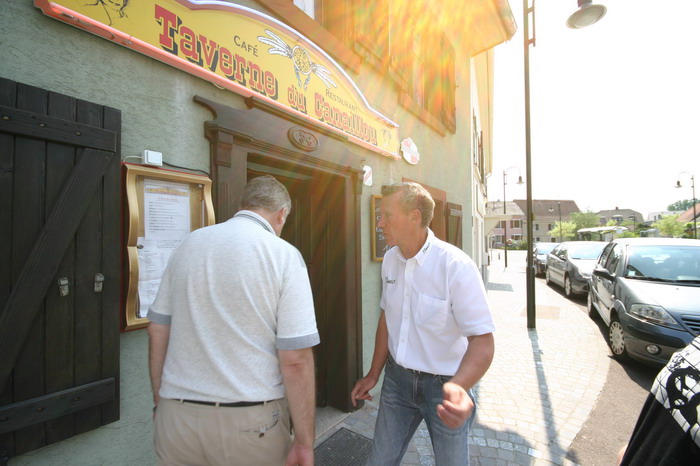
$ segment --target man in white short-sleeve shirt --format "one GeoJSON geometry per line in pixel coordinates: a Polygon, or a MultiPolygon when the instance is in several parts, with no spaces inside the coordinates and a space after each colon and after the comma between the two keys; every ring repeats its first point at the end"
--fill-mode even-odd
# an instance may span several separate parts
{"type": "Polygon", "coordinates": [[[437,465],[463,465],[469,462],[468,435],[475,411],[475,401],[470,390],[489,368],[494,354],[493,323],[482,279],[474,262],[461,250],[437,238],[428,227],[433,216],[434,202],[429,193],[417,183],[405,182],[383,187],[379,226],[391,248],[384,257],[381,270],[382,282],[381,313],[376,334],[374,355],[369,373],[357,382],[351,393],[353,405],[358,400],[372,400],[369,391],[376,385],[383,368],[385,373],[374,437],[374,444],[369,464],[378,465],[399,464],[418,425],[424,418],[430,434],[437,465]]]}
{"type": "Polygon", "coordinates": [[[319,343],[309,278],[303,258],[297,249],[279,237],[291,205],[287,189],[270,175],[250,180],[240,202],[241,210],[225,223],[199,229],[191,233],[172,255],[155,300],[149,311],[149,361],[155,408],[154,444],[160,464],[284,464],[312,464],[315,414],[315,385],[312,347],[319,343]]]}

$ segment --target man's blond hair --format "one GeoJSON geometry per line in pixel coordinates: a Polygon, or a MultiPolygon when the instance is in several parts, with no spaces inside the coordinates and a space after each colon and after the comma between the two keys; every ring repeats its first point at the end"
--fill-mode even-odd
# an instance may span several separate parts
{"type": "Polygon", "coordinates": [[[402,193],[400,200],[400,205],[403,211],[407,213],[415,209],[419,210],[421,214],[421,227],[426,228],[430,225],[434,214],[435,203],[431,195],[424,187],[417,183],[413,182],[401,182],[390,185],[382,186],[382,196],[388,196],[398,192],[402,193]]]}

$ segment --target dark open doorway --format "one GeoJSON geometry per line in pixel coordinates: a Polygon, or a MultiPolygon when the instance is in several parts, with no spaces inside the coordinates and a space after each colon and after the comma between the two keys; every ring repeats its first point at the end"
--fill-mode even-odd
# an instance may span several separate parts
{"type": "Polygon", "coordinates": [[[321,342],[314,350],[316,364],[317,406],[327,406],[330,398],[342,397],[345,388],[338,378],[338,371],[334,369],[334,354],[342,352],[337,340],[333,341],[331,325],[342,325],[343,319],[338,317],[345,304],[347,291],[344,280],[338,279],[338,275],[344,273],[347,260],[345,249],[344,222],[345,203],[343,178],[312,170],[303,171],[298,167],[269,166],[248,160],[247,180],[266,173],[272,175],[287,187],[292,201],[292,207],[281,237],[298,248],[306,263],[313,293],[316,317],[321,342]]]}

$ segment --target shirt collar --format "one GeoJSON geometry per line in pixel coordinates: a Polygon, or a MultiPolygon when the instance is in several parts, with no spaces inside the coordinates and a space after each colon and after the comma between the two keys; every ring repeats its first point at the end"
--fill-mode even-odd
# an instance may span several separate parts
{"type": "MultiPolygon", "coordinates": [[[[418,265],[422,265],[425,261],[435,241],[435,236],[433,232],[428,227],[427,232],[427,237],[425,243],[421,247],[418,253],[410,259],[415,259],[418,265]]],[[[404,262],[408,261],[401,252],[400,247],[398,250],[399,256],[404,262]]]]}
{"type": "Polygon", "coordinates": [[[252,211],[246,210],[241,210],[235,214],[233,218],[244,218],[259,224],[261,226],[268,231],[274,234],[274,230],[268,221],[258,214],[252,211]]]}

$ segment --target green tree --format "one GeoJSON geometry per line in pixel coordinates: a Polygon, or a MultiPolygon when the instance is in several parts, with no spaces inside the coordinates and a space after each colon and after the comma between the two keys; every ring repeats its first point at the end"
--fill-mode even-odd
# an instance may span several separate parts
{"type": "Polygon", "coordinates": [[[569,215],[569,220],[574,223],[576,227],[575,232],[582,228],[589,228],[599,226],[599,218],[597,214],[591,211],[586,211],[582,212],[574,212],[569,215]]]}
{"type": "Polygon", "coordinates": [[[670,204],[667,208],[667,210],[672,211],[685,211],[689,209],[693,206],[693,200],[687,199],[689,200],[680,200],[672,204],[670,204]]]}
{"type": "Polygon", "coordinates": [[[686,231],[687,227],[686,223],[680,222],[678,220],[679,215],[669,215],[663,217],[659,220],[653,223],[652,227],[658,229],[662,236],[669,237],[682,237],[686,231]]]}
{"type": "Polygon", "coordinates": [[[574,222],[570,221],[565,221],[561,222],[561,223],[557,221],[553,229],[548,232],[549,236],[558,240],[561,237],[563,241],[571,240],[576,238],[577,226],[574,222]]]}
{"type": "Polygon", "coordinates": [[[617,236],[617,237],[621,238],[638,237],[640,236],[638,231],[640,230],[639,225],[635,221],[631,220],[625,220],[621,225],[629,229],[624,232],[617,236]]]}

